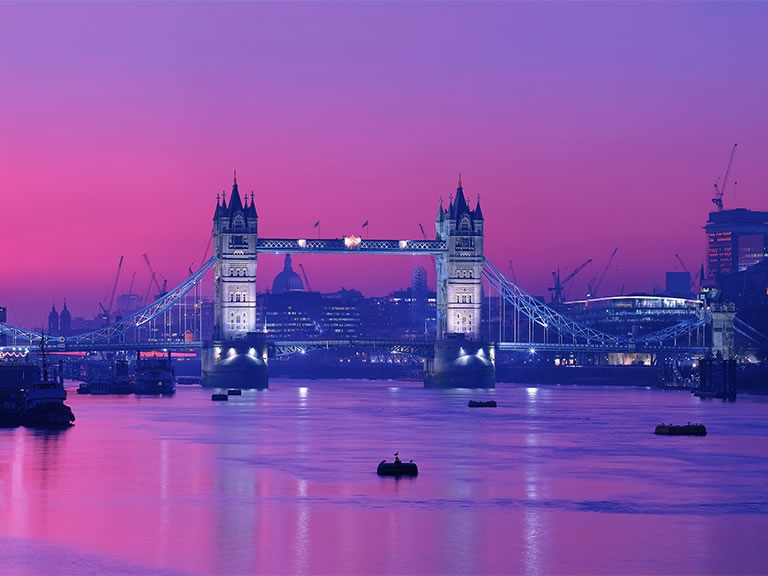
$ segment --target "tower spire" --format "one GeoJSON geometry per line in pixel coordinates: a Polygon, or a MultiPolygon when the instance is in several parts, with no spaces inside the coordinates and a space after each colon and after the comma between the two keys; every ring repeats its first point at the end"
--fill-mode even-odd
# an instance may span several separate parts
{"type": "Polygon", "coordinates": [[[461,174],[459,171],[458,180],[458,189],[462,189],[462,183],[461,174]]]}
{"type": "Polygon", "coordinates": [[[234,186],[237,186],[237,182],[236,169],[234,171],[234,186]]]}

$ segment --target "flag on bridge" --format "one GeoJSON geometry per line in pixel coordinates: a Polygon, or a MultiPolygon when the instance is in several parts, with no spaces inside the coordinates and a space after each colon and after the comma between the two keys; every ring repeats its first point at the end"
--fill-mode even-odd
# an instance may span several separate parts
{"type": "Polygon", "coordinates": [[[314,227],[318,228],[317,227],[319,226],[320,222],[319,220],[314,224],[314,227]]]}
{"type": "Polygon", "coordinates": [[[364,228],[368,226],[368,220],[366,220],[362,225],[363,229],[364,228]]]}

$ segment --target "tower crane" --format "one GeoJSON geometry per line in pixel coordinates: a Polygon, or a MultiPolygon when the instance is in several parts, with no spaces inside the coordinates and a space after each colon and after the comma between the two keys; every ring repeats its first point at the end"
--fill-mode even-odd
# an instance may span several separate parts
{"type": "MultiPolygon", "coordinates": [[[[423,227],[421,223],[419,223],[419,227],[422,235],[423,240],[427,241],[429,239],[428,238],[423,227]]],[[[433,254],[431,257],[434,266],[436,263],[436,258],[433,254]]]]}
{"type": "Polygon", "coordinates": [[[303,278],[309,292],[312,292],[311,286],[302,263],[299,263],[299,267],[301,270],[303,278]]]}
{"type": "Polygon", "coordinates": [[[119,279],[124,258],[122,255],[120,259],[115,278],[108,307],[108,308],[104,311],[108,318],[111,314],[114,301],[116,290],[118,283],[119,279]]]}
{"type": "Polygon", "coordinates": [[[732,148],[729,160],[721,188],[719,186],[719,177],[714,186],[714,194],[712,201],[717,207],[718,211],[723,211],[723,195],[727,185],[729,173],[731,169],[732,164],[737,146],[736,142],[732,148]]]}
{"type": "Polygon", "coordinates": [[[679,254],[676,253],[675,256],[676,258],[680,263],[684,271],[690,274],[689,270],[686,265],[682,259],[679,254]]]}
{"type": "Polygon", "coordinates": [[[147,291],[147,295],[145,297],[145,303],[147,299],[153,283],[158,291],[158,297],[162,297],[166,293],[167,281],[168,280],[164,279],[164,283],[162,289],[157,280],[157,275],[152,267],[147,253],[143,253],[143,257],[151,275],[150,284],[147,291]]]}
{"type": "Polygon", "coordinates": [[[133,294],[133,289],[136,273],[136,271],[134,271],[132,276],[130,284],[128,293],[131,294],[133,294]]]}
{"type": "Polygon", "coordinates": [[[559,265],[557,272],[552,272],[554,286],[547,289],[553,292],[551,302],[559,304],[563,302],[563,287],[591,262],[592,262],[592,258],[588,260],[576,267],[565,279],[561,281],[560,276],[560,270],[559,265]]]}
{"type": "Polygon", "coordinates": [[[598,291],[616,254],[618,247],[616,247],[612,253],[601,275],[597,281],[593,288],[592,284],[588,285],[590,297],[596,297],[598,291]]]}

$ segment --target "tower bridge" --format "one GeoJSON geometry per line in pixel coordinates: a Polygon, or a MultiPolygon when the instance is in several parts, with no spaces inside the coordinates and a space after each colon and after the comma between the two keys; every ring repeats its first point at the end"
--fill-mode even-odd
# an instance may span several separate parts
{"type": "MultiPolygon", "coordinates": [[[[711,352],[712,337],[705,334],[713,315],[704,307],[690,320],[634,339],[608,334],[574,321],[525,292],[484,257],[484,220],[479,198],[472,209],[466,199],[461,180],[445,208],[441,198],[435,222],[435,239],[366,239],[353,235],[330,239],[288,238],[263,238],[258,236],[258,217],[253,197],[240,197],[236,176],[229,197],[217,197],[213,220],[213,256],[172,291],[130,316],[97,330],[64,338],[46,338],[50,347],[65,350],[132,349],[144,347],[202,349],[204,382],[232,387],[234,378],[244,386],[267,386],[269,353],[282,354],[324,347],[360,346],[384,348],[425,357],[426,384],[493,386],[494,352],[532,349],[567,352],[637,352],[703,354],[711,352]],[[297,342],[269,342],[256,323],[256,277],[259,254],[433,255],[437,279],[437,341],[427,343],[363,340],[316,340],[297,342]],[[168,341],[156,338],[131,342],[129,336],[171,313],[212,269],[214,273],[214,341],[209,343],[168,341]],[[501,338],[494,344],[481,339],[483,281],[520,317],[529,321],[526,337],[501,338]]],[[[35,345],[44,335],[0,322],[0,332],[6,334],[11,345],[35,345]]]]}

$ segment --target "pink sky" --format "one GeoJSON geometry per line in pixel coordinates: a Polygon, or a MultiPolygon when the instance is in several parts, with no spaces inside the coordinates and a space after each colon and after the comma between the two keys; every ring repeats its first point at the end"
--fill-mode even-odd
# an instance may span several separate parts
{"type": "MultiPolygon", "coordinates": [[[[8,306],[10,323],[40,325],[54,298],[59,309],[65,296],[74,315],[92,317],[110,292],[119,256],[126,256],[119,292],[126,292],[133,271],[137,271],[135,291],[143,296],[149,280],[141,255],[148,251],[154,266],[175,286],[200,260],[210,232],[216,193],[229,188],[236,167],[241,191],[255,192],[262,236],[311,237],[318,218],[326,238],[356,232],[369,219],[371,237],[419,238],[419,222],[432,236],[439,197],[454,193],[458,171],[470,199],[480,194],[486,221],[486,255],[505,271],[511,259],[520,285],[535,294],[544,294],[556,265],[571,266],[590,258],[595,261],[573,283],[568,296],[583,296],[587,281],[600,274],[614,247],[620,248],[601,290],[603,294],[663,288],[663,272],[676,269],[675,252],[696,270],[704,257],[704,233],[713,183],[724,170],[732,143],[739,142],[734,172],[739,187],[728,185],[725,206],[766,209],[768,132],[767,3],[330,3],[134,3],[0,3],[0,193],[2,200],[0,304],[8,306]]],[[[315,290],[355,289],[381,295],[408,284],[416,258],[301,258],[315,290]]],[[[282,261],[274,257],[260,259],[259,288],[268,288],[282,261]]]]}

